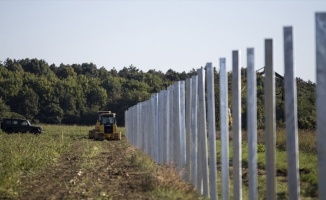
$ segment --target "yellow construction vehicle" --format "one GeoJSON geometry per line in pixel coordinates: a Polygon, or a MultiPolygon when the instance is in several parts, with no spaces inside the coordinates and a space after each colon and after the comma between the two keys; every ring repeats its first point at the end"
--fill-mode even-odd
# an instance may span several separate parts
{"type": "Polygon", "coordinates": [[[116,120],[116,114],[111,112],[112,111],[98,111],[98,118],[95,127],[95,129],[90,130],[89,133],[89,139],[99,140],[101,141],[105,139],[108,140],[121,140],[121,132],[118,132],[116,120]]]}

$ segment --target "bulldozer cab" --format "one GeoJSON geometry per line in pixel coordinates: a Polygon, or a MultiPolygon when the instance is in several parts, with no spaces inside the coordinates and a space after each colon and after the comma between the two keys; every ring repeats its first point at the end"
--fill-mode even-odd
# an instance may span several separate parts
{"type": "Polygon", "coordinates": [[[110,114],[103,114],[99,115],[99,119],[97,120],[101,123],[99,124],[109,125],[116,124],[116,119],[114,114],[112,113],[110,114]]]}

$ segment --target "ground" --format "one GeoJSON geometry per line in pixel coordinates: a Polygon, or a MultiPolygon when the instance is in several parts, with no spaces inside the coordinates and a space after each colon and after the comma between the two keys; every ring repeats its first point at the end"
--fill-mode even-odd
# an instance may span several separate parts
{"type": "Polygon", "coordinates": [[[40,172],[26,176],[21,179],[21,196],[17,199],[203,199],[191,186],[180,181],[178,177],[174,175],[173,169],[167,167],[157,165],[150,160],[150,158],[140,151],[132,147],[127,143],[125,138],[121,141],[91,141],[85,138],[79,138],[74,141],[66,152],[60,156],[58,160],[53,164],[40,172]]]}

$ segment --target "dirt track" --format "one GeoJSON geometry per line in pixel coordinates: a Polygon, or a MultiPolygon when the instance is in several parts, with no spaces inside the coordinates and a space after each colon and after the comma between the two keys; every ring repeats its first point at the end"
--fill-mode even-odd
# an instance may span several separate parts
{"type": "MultiPolygon", "coordinates": [[[[146,170],[146,166],[140,167],[140,164],[144,165],[145,163],[137,163],[132,155],[137,155],[137,151],[128,145],[124,137],[122,141],[91,141],[85,138],[80,140],[76,140],[71,146],[69,151],[61,155],[59,159],[51,166],[37,174],[30,175],[22,179],[21,185],[22,185],[21,194],[19,199],[156,199],[159,197],[152,192],[161,178],[159,177],[152,178],[153,172],[146,170]]],[[[183,191],[189,196],[190,193],[191,199],[196,196],[201,199],[190,187],[185,184],[183,191]]],[[[162,199],[169,199],[163,195],[162,199]]],[[[157,167],[156,171],[159,171],[157,167]]]]}

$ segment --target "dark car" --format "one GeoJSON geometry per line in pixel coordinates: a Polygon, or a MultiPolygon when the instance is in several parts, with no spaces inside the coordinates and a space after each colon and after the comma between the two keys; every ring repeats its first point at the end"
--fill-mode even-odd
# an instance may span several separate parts
{"type": "Polygon", "coordinates": [[[9,133],[24,133],[28,132],[38,134],[42,132],[42,128],[40,126],[36,126],[32,125],[31,124],[28,120],[24,119],[10,118],[6,118],[2,120],[1,124],[1,128],[4,132],[9,133]]]}

